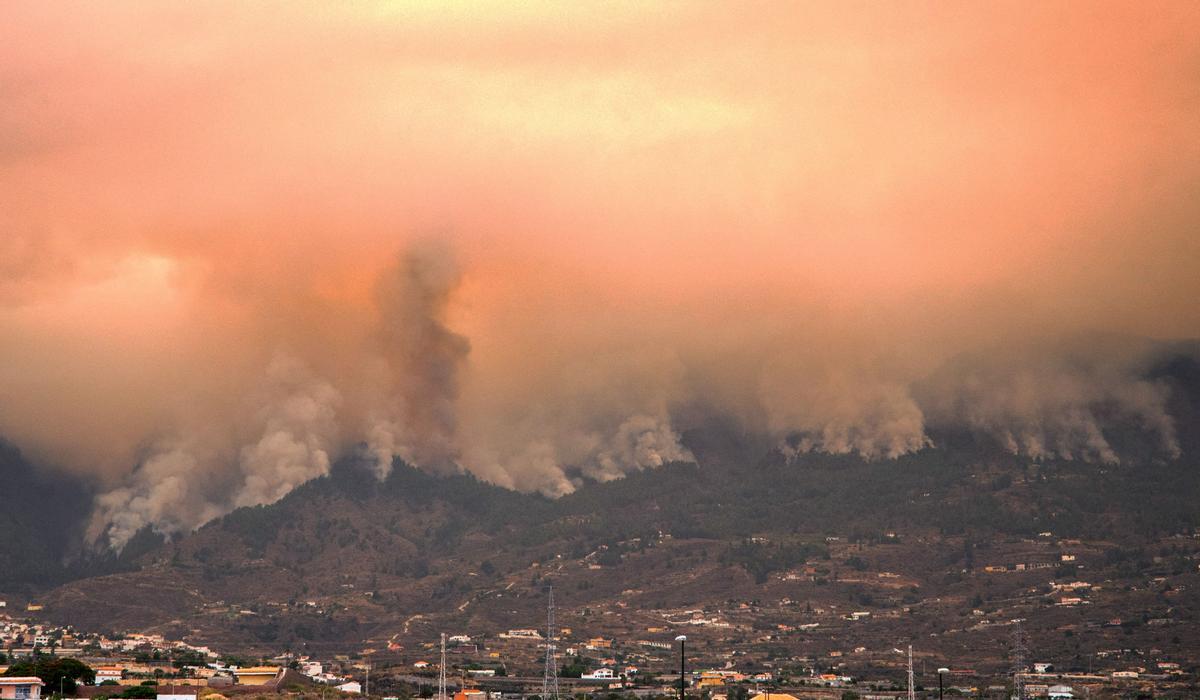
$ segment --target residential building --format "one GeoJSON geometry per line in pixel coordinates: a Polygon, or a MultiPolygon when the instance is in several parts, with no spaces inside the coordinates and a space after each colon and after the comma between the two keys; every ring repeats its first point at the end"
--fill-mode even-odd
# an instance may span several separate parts
{"type": "Polygon", "coordinates": [[[124,669],[119,666],[100,666],[95,669],[95,684],[99,685],[107,681],[119,683],[123,676],[124,669]]]}
{"type": "Polygon", "coordinates": [[[41,700],[41,690],[44,684],[40,678],[34,677],[12,676],[14,677],[0,677],[0,699],[7,700],[41,700]]]}
{"type": "Polygon", "coordinates": [[[257,667],[249,667],[234,671],[237,681],[239,685],[263,685],[276,679],[280,673],[280,668],[272,666],[261,666],[257,667]]]}

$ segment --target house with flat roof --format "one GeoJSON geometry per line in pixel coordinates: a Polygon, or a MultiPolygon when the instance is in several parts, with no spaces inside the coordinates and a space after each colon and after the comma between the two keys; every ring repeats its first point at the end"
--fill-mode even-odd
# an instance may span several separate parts
{"type": "Polygon", "coordinates": [[[263,685],[274,680],[279,675],[281,668],[272,666],[260,666],[254,667],[241,668],[235,671],[236,678],[239,685],[263,685]]]}
{"type": "Polygon", "coordinates": [[[44,685],[43,681],[37,677],[30,677],[14,676],[12,677],[0,677],[0,699],[7,700],[41,700],[41,690],[44,685]]]}

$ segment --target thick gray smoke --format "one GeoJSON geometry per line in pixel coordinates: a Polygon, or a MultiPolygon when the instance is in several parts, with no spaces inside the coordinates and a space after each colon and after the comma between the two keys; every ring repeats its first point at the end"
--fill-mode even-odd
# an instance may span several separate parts
{"type": "Polygon", "coordinates": [[[680,442],[680,429],[699,415],[736,414],[748,430],[773,437],[790,461],[810,452],[858,455],[867,460],[891,459],[933,446],[939,430],[969,431],[1028,459],[1067,459],[1110,464],[1123,459],[1112,435],[1132,431],[1150,439],[1162,459],[1181,455],[1166,387],[1144,377],[1154,344],[1104,337],[1006,346],[959,356],[929,373],[885,362],[873,354],[828,351],[817,344],[741,355],[734,375],[661,346],[630,348],[618,342],[603,352],[521,357],[521,372],[503,380],[519,383],[522,390],[486,383],[472,369],[471,342],[453,327],[452,303],[465,277],[449,245],[426,240],[406,250],[375,285],[377,316],[360,352],[365,370],[326,374],[293,354],[280,351],[268,362],[232,419],[196,415],[149,444],[136,470],[97,499],[91,534],[119,549],[144,526],[165,534],[186,532],[237,507],[273,503],[304,482],[327,473],[336,454],[366,443],[382,480],[396,458],[438,473],[462,469],[500,486],[558,496],[577,490],[584,478],[607,482],[638,470],[695,458],[680,442]],[[725,384],[725,394],[699,392],[698,386],[725,384]]]}
{"type": "Polygon", "coordinates": [[[892,377],[882,376],[863,366],[854,367],[830,363],[814,366],[809,363],[786,366],[777,362],[764,369],[760,381],[760,396],[766,419],[766,432],[785,437],[780,448],[790,460],[809,450],[837,454],[856,453],[867,459],[892,458],[918,450],[931,444],[925,430],[923,413],[912,396],[907,384],[892,377]]]}
{"type": "Polygon", "coordinates": [[[156,444],[124,484],[98,496],[90,529],[93,539],[103,539],[120,550],[140,529],[149,526],[159,533],[171,535],[190,530],[237,507],[274,503],[300,484],[329,472],[332,454],[339,446],[337,415],[341,395],[331,384],[315,376],[300,360],[280,354],[271,361],[259,386],[250,394],[243,416],[251,438],[239,449],[231,449],[228,435],[207,429],[181,430],[179,434],[156,444]]]}
{"type": "Polygon", "coordinates": [[[459,453],[456,442],[459,375],[471,349],[467,338],[447,328],[446,317],[449,298],[461,282],[462,274],[451,247],[442,240],[430,239],[414,245],[384,276],[377,289],[380,314],[379,349],[378,406],[369,414],[366,439],[381,478],[390,472],[393,458],[399,457],[410,463],[442,470],[453,467],[459,453]]]}
{"type": "Polygon", "coordinates": [[[1142,377],[1148,346],[1122,339],[1092,337],[1049,348],[1022,348],[1008,353],[962,358],[950,363],[920,388],[921,402],[932,424],[955,428],[964,428],[995,440],[1011,453],[1039,460],[1052,458],[1114,464],[1122,460],[1111,440],[1111,435],[1132,429],[1152,439],[1161,457],[1173,459],[1181,455],[1175,423],[1167,408],[1169,393],[1166,385],[1142,377]]]}

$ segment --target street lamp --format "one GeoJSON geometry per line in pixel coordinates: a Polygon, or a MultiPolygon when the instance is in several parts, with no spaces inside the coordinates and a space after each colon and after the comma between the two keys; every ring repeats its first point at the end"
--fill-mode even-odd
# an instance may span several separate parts
{"type": "Polygon", "coordinates": [[[944,689],[943,684],[943,674],[949,673],[949,669],[945,667],[938,668],[939,690],[939,700],[942,700],[943,696],[944,689]]]}
{"type": "Polygon", "coordinates": [[[680,700],[685,700],[685,655],[686,635],[680,635],[675,638],[680,644],[680,700]]]}

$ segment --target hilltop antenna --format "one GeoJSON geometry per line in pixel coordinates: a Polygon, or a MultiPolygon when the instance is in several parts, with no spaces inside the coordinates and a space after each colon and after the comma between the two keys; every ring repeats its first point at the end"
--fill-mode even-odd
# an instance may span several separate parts
{"type": "Polygon", "coordinates": [[[548,585],[548,602],[546,648],[545,664],[541,700],[559,700],[559,685],[555,654],[554,629],[554,609],[553,586],[548,585]]]}
{"type": "Polygon", "coordinates": [[[440,658],[439,673],[438,700],[447,700],[446,689],[446,634],[443,632],[440,637],[440,658]]]}
{"type": "Polygon", "coordinates": [[[1024,684],[1025,660],[1027,650],[1024,635],[1021,628],[1020,620],[1016,620],[1014,629],[1011,652],[1013,663],[1013,674],[1014,694],[1015,700],[1026,700],[1024,684]]]}
{"type": "Polygon", "coordinates": [[[915,700],[914,672],[913,663],[913,654],[912,645],[910,644],[907,648],[907,696],[908,700],[915,700]]]}

